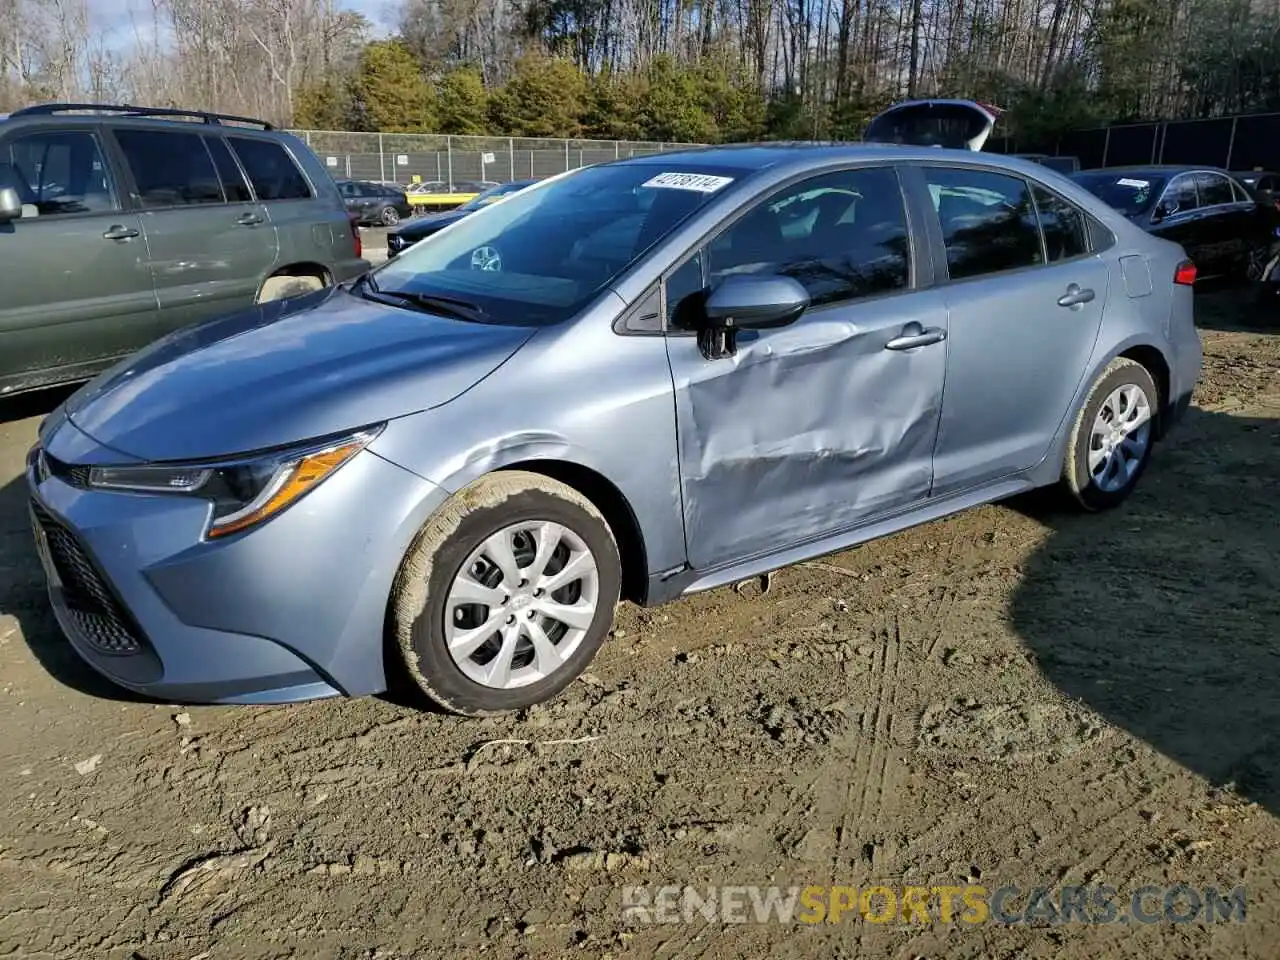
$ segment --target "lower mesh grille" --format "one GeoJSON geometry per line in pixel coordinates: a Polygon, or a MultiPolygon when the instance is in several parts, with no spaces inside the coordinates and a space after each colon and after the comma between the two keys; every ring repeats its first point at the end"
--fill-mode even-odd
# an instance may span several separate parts
{"type": "Polygon", "coordinates": [[[142,651],[142,643],[138,632],[80,545],[76,537],[36,501],[32,501],[32,512],[47,545],[50,558],[62,583],[63,595],[69,616],[86,642],[101,653],[118,656],[136,654],[142,651]]]}

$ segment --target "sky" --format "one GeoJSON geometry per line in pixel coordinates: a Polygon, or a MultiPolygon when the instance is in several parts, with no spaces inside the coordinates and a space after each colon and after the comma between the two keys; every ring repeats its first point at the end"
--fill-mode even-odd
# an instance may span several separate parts
{"type": "MultiPolygon", "coordinates": [[[[134,44],[135,28],[144,34],[148,33],[152,17],[152,5],[150,0],[89,0],[90,15],[109,49],[125,52],[134,44]]],[[[395,6],[391,0],[342,0],[341,7],[363,13],[373,25],[375,32],[380,35],[387,33],[395,27],[395,6]]]]}

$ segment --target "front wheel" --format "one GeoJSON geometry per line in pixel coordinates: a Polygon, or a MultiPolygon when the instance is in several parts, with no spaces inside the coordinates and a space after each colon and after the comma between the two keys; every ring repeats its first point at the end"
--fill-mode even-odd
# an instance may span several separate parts
{"type": "Polygon", "coordinates": [[[1154,439],[1153,429],[1160,399],[1157,387],[1147,369],[1137,362],[1124,358],[1117,358],[1111,362],[1094,384],[1084,405],[1075,420],[1069,440],[1063,468],[1063,484],[1078,504],[1086,510],[1097,511],[1116,507],[1129,496],[1149,463],[1154,439]]]}
{"type": "Polygon", "coordinates": [[[573,488],[538,474],[512,470],[486,476],[459,492],[424,526],[404,559],[392,596],[392,628],[406,672],[423,694],[450,712],[475,716],[516,710],[553,698],[587,667],[609,631],[620,592],[621,572],[619,552],[609,525],[592,503],[573,488]]]}

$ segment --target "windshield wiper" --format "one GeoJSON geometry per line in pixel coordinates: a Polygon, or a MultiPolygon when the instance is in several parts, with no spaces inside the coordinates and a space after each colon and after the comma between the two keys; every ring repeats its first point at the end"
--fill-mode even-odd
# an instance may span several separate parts
{"type": "Polygon", "coordinates": [[[468,301],[449,297],[405,291],[385,291],[378,288],[377,293],[380,297],[397,299],[424,309],[445,314],[473,322],[485,322],[490,320],[490,315],[477,305],[468,301]]]}
{"type": "Polygon", "coordinates": [[[364,298],[394,306],[409,306],[432,312],[444,314],[471,322],[491,322],[491,316],[477,305],[468,301],[447,297],[406,291],[384,290],[379,287],[371,274],[364,274],[352,289],[364,298]]]}

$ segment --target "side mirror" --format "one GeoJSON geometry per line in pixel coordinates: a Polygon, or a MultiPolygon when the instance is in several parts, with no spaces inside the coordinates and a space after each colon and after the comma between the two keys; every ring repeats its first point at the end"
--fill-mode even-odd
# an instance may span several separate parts
{"type": "Polygon", "coordinates": [[[23,205],[20,197],[16,190],[11,187],[0,188],[0,223],[6,223],[21,218],[23,213],[23,205]]]}
{"type": "Polygon", "coordinates": [[[731,355],[736,351],[736,331],[780,328],[795,322],[810,305],[810,298],[804,287],[793,278],[782,276],[730,275],[715,287],[702,303],[692,323],[698,334],[699,345],[706,359],[717,359],[731,355]]]}
{"type": "Polygon", "coordinates": [[[789,325],[799,318],[810,303],[809,295],[803,286],[792,277],[770,276],[731,275],[712,290],[703,307],[706,326],[728,329],[770,329],[789,325]]]}

